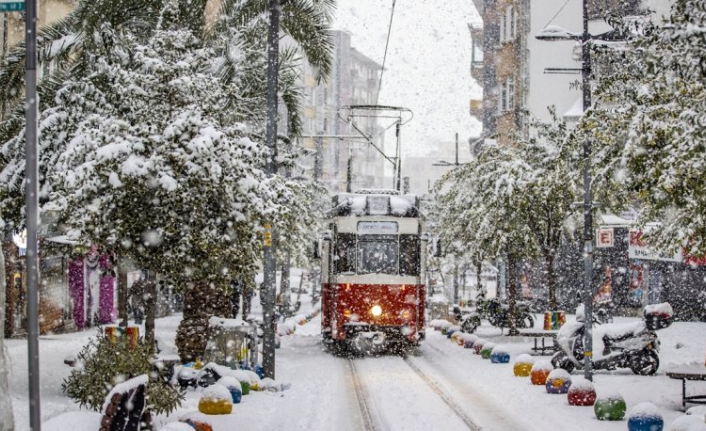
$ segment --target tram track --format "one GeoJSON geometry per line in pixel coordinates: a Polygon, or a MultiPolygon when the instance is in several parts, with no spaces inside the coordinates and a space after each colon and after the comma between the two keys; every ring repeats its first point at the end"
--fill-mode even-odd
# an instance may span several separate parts
{"type": "Polygon", "coordinates": [[[437,394],[440,398],[471,431],[481,431],[482,429],[475,421],[466,414],[461,406],[457,403],[454,400],[446,391],[441,388],[437,382],[426,374],[415,364],[411,361],[406,354],[402,358],[407,365],[437,394]]]}
{"type": "MultiPolygon", "coordinates": [[[[450,414],[458,419],[456,429],[467,429],[473,431],[481,431],[482,427],[474,421],[444,388],[405,355],[398,358],[406,365],[403,367],[395,366],[395,370],[406,374],[409,380],[419,379],[424,383],[421,387],[431,391],[435,395],[439,405],[443,405],[446,412],[444,419],[448,420],[450,414]],[[413,372],[405,371],[407,369],[413,372]]],[[[360,411],[362,424],[366,431],[380,431],[390,429],[386,424],[386,420],[395,420],[379,413],[375,407],[380,400],[376,400],[371,387],[366,383],[366,379],[370,379],[366,372],[361,372],[360,368],[355,364],[360,360],[349,358],[348,365],[356,398],[360,411]]],[[[396,359],[393,357],[385,357],[380,360],[396,359]]],[[[375,381],[369,382],[375,386],[375,381]]]]}
{"type": "Polygon", "coordinates": [[[365,431],[379,431],[384,428],[380,426],[376,426],[375,422],[371,413],[371,408],[369,405],[370,396],[367,394],[367,390],[360,378],[353,359],[349,358],[348,360],[348,364],[359,408],[361,413],[361,417],[365,431]]]}

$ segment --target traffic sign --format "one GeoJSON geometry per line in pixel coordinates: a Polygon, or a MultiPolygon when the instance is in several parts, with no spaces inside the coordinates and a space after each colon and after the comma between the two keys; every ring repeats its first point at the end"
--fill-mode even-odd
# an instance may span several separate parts
{"type": "Polygon", "coordinates": [[[0,12],[6,12],[25,11],[25,0],[20,1],[14,0],[0,0],[0,12]]]}

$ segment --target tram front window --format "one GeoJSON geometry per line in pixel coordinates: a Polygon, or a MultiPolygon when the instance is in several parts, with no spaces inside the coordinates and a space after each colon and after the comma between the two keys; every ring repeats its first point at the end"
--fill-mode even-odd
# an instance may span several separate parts
{"type": "Polygon", "coordinates": [[[398,269],[399,250],[397,241],[391,240],[376,240],[372,241],[368,240],[358,242],[358,274],[378,273],[389,274],[398,274],[398,269]]]}

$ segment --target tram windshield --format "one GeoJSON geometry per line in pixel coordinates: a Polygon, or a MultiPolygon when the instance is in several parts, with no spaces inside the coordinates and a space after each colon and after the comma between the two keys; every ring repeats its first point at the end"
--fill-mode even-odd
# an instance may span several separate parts
{"type": "Polygon", "coordinates": [[[391,274],[398,274],[399,245],[396,239],[377,239],[373,240],[369,239],[364,240],[361,236],[361,241],[358,242],[358,274],[376,273],[391,274]]]}

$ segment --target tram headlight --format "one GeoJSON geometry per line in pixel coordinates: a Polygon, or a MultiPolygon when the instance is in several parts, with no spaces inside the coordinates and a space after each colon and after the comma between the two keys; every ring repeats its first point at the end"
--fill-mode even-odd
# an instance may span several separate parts
{"type": "Polygon", "coordinates": [[[411,318],[411,311],[407,309],[400,311],[400,318],[407,320],[411,318]]]}
{"type": "Polygon", "coordinates": [[[378,305],[374,305],[371,309],[370,311],[373,316],[377,317],[381,315],[382,315],[382,308],[378,305]]]}

